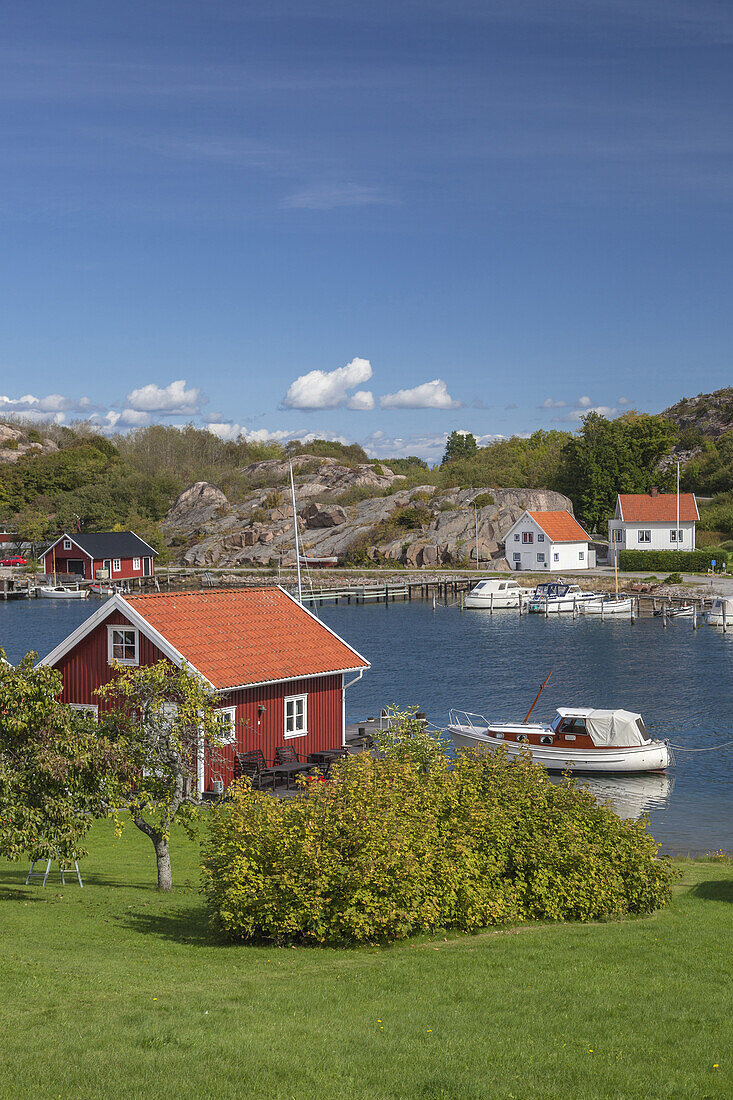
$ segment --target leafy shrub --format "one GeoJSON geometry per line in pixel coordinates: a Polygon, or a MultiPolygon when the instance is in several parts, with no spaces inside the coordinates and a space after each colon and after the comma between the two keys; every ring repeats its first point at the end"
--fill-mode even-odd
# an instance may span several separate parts
{"type": "Polygon", "coordinates": [[[674,572],[667,576],[663,583],[669,585],[679,585],[683,583],[683,578],[681,573],[677,572],[674,572]]]}
{"type": "Polygon", "coordinates": [[[285,494],[279,489],[274,489],[267,494],[263,500],[263,506],[267,509],[276,509],[283,505],[285,501],[285,494]]]}
{"type": "Polygon", "coordinates": [[[459,753],[454,763],[441,753],[427,772],[413,759],[376,758],[364,753],[338,762],[332,782],[310,784],[307,797],[281,801],[239,782],[230,789],[232,797],[212,810],[203,856],[204,891],[215,922],[230,939],[331,944],[390,941],[444,927],[470,931],[511,920],[585,920],[650,912],[668,902],[673,870],[657,857],[658,847],[643,823],[620,820],[608,806],[598,806],[590,793],[567,780],[557,786],[527,757],[509,762],[503,753],[490,756],[471,751],[459,753]]]}
{"type": "Polygon", "coordinates": [[[270,519],[267,513],[262,507],[255,507],[249,514],[248,521],[250,525],[258,523],[266,523],[270,519]]]}
{"type": "Polygon", "coordinates": [[[386,714],[388,721],[372,733],[376,751],[383,757],[403,762],[411,761],[425,772],[445,757],[450,746],[450,739],[442,732],[428,727],[425,722],[417,717],[417,707],[412,707],[403,712],[389,707],[386,714]]]}
{"type": "Polygon", "coordinates": [[[471,502],[480,508],[494,504],[494,498],[491,493],[487,492],[478,494],[471,502]]]}
{"type": "Polygon", "coordinates": [[[695,572],[706,571],[710,566],[712,559],[716,557],[715,553],[708,550],[698,550],[692,551],[670,550],[649,551],[639,550],[621,550],[619,556],[619,568],[626,571],[642,571],[650,568],[662,571],[678,571],[682,570],[695,572]]]}
{"type": "Polygon", "coordinates": [[[421,527],[430,523],[432,519],[432,511],[423,504],[416,504],[397,509],[390,515],[389,520],[390,524],[402,528],[413,529],[421,527]]]}

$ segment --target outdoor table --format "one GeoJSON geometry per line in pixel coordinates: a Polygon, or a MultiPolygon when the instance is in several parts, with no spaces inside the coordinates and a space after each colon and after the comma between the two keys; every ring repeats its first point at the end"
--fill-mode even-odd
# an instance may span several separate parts
{"type": "Polygon", "coordinates": [[[276,782],[279,774],[285,777],[287,790],[291,789],[291,778],[302,772],[308,772],[313,770],[314,765],[305,763],[296,762],[296,763],[281,764],[275,765],[267,770],[272,774],[276,782]]]}
{"type": "Polygon", "coordinates": [[[340,748],[339,749],[323,750],[316,751],[309,754],[308,759],[309,763],[317,765],[327,765],[338,759],[340,759],[349,754],[344,749],[340,748]]]}

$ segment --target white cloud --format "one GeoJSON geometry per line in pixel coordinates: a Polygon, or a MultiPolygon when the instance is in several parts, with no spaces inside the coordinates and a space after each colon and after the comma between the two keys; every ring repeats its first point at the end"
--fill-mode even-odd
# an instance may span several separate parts
{"type": "Polygon", "coordinates": [[[589,408],[592,403],[591,398],[587,396],[582,396],[578,399],[577,404],[582,408],[589,408]]]}
{"type": "Polygon", "coordinates": [[[147,426],[152,422],[149,413],[132,408],[124,408],[119,417],[119,423],[134,427],[147,426]]]}
{"type": "Polygon", "coordinates": [[[391,394],[384,395],[379,399],[382,409],[409,408],[455,409],[463,406],[461,402],[451,398],[447,390],[446,383],[439,378],[410,389],[403,389],[391,394]]]}
{"type": "MultiPolygon", "coordinates": [[[[337,368],[331,371],[313,370],[297,378],[291,383],[283,400],[283,407],[307,410],[336,408],[347,404],[349,390],[369,380],[372,376],[372,368],[369,360],[356,357],[344,367],[337,368]]],[[[350,407],[363,408],[367,406],[358,405],[350,407]]],[[[357,391],[362,395],[369,391],[357,391]]]]}
{"type": "Polygon", "coordinates": [[[617,405],[621,406],[625,406],[629,404],[629,400],[625,397],[621,397],[617,399],[617,405]]]}
{"type": "Polygon", "coordinates": [[[385,190],[379,187],[347,183],[338,185],[317,185],[302,189],[286,197],[283,201],[283,206],[290,209],[301,209],[325,211],[340,207],[358,207],[379,204],[390,204],[395,201],[385,190]]]}
{"type": "Polygon", "coordinates": [[[357,390],[347,401],[347,408],[359,411],[368,411],[375,409],[375,401],[372,392],[367,390],[357,390]]]}
{"type": "Polygon", "coordinates": [[[132,390],[127,396],[126,401],[129,408],[136,411],[155,412],[164,415],[184,415],[198,413],[203,402],[200,389],[195,387],[186,390],[186,380],[175,380],[165,387],[160,387],[153,383],[132,390]]]}
{"type": "Polygon", "coordinates": [[[553,418],[559,422],[577,422],[590,413],[596,413],[606,418],[612,418],[618,414],[618,409],[614,407],[605,406],[586,407],[572,410],[563,418],[553,418]]]}
{"type": "Polygon", "coordinates": [[[556,409],[563,408],[567,407],[567,402],[560,400],[554,400],[548,397],[542,404],[541,408],[548,409],[556,409]]]}

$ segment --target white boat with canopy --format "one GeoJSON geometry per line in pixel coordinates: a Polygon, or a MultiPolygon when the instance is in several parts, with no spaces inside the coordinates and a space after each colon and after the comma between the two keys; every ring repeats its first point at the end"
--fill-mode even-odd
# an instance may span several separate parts
{"type": "Polygon", "coordinates": [[[57,585],[39,586],[39,592],[40,596],[45,598],[64,599],[86,599],[89,595],[89,588],[71,587],[58,584],[57,585]]]}
{"type": "Polygon", "coordinates": [[[528,593],[515,580],[508,578],[503,579],[487,578],[478,583],[465,598],[464,607],[470,609],[501,609],[512,608],[517,609],[528,593]]]}
{"type": "Polygon", "coordinates": [[[559,581],[537,584],[533,595],[529,598],[528,607],[529,612],[542,614],[563,613],[571,613],[579,608],[581,604],[587,601],[600,599],[597,593],[584,591],[576,584],[569,584],[559,581]]]}
{"type": "Polygon", "coordinates": [[[733,626],[733,598],[729,597],[718,596],[713,599],[712,607],[704,613],[705,622],[709,625],[718,626],[733,626]]]}
{"type": "Polygon", "coordinates": [[[674,764],[673,754],[667,742],[649,738],[641,714],[621,709],[559,708],[549,726],[527,722],[491,723],[481,716],[462,711],[451,711],[448,732],[457,747],[494,751],[502,747],[510,758],[530,751],[533,761],[553,771],[569,770],[591,773],[624,773],[662,771],[674,764]]]}

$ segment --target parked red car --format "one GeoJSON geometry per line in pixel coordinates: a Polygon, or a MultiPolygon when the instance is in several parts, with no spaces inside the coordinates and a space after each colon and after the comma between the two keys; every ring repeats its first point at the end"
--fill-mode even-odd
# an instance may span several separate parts
{"type": "Polygon", "coordinates": [[[0,566],[10,566],[23,565],[27,564],[27,559],[20,556],[14,556],[0,560],[0,566]]]}

